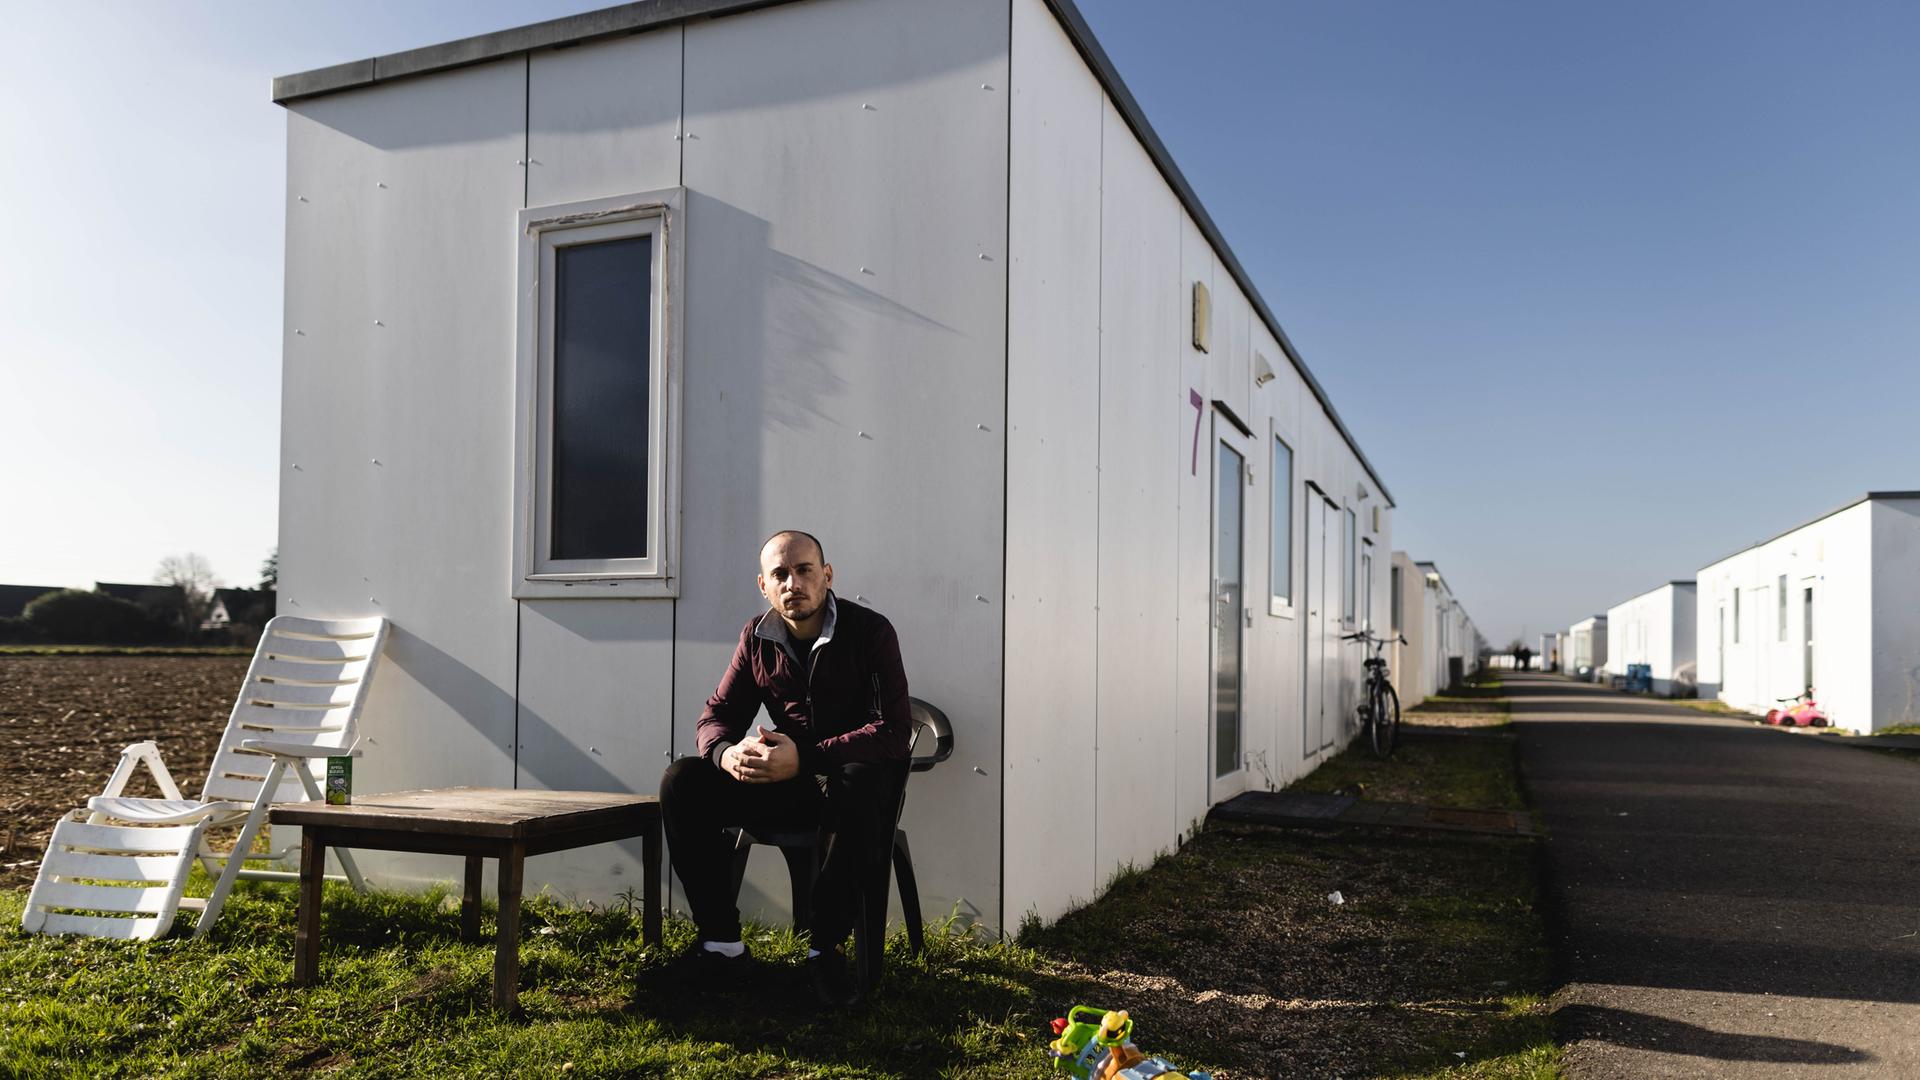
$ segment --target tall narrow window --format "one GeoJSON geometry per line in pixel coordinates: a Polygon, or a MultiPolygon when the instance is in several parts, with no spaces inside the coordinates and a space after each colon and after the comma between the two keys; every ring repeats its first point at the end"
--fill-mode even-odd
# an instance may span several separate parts
{"type": "Polygon", "coordinates": [[[1270,541],[1270,612],[1278,615],[1291,607],[1291,558],[1292,454],[1287,444],[1276,436],[1273,445],[1273,464],[1271,486],[1272,519],[1270,541]]]}
{"type": "Polygon", "coordinates": [[[648,445],[650,370],[649,296],[652,290],[652,236],[644,235],[557,247],[554,253],[550,436],[550,558],[557,560],[644,558],[649,554],[648,445]]]}
{"type": "Polygon", "coordinates": [[[1343,621],[1351,625],[1355,621],[1357,613],[1357,596],[1356,587],[1358,546],[1357,539],[1357,522],[1354,510],[1350,507],[1345,510],[1343,518],[1343,565],[1344,587],[1343,621]]]}
{"type": "Polygon", "coordinates": [[[1372,544],[1367,541],[1362,541],[1362,553],[1360,562],[1361,590],[1360,623],[1363,630],[1371,631],[1372,597],[1372,544]]]}
{"type": "Polygon", "coordinates": [[[1390,614],[1391,632],[1397,634],[1404,632],[1402,589],[1402,567],[1393,565],[1390,569],[1390,614]]]}
{"type": "Polygon", "coordinates": [[[1777,640],[1784,643],[1788,638],[1788,612],[1789,608],[1788,581],[1787,575],[1783,574],[1778,577],[1777,593],[1778,597],[1777,610],[1777,640]]]}
{"type": "Polygon", "coordinates": [[[573,587],[592,582],[592,595],[673,595],[670,524],[677,519],[675,472],[666,457],[677,360],[669,355],[680,335],[670,332],[680,293],[677,224],[681,195],[677,191],[524,210],[519,215],[521,234],[513,596],[524,597],[578,595],[573,587]]]}

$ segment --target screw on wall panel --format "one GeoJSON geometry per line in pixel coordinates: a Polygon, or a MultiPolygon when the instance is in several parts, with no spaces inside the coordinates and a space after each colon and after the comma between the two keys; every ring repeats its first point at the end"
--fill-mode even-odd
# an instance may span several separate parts
{"type": "Polygon", "coordinates": [[[874,438],[870,434],[864,431],[859,431],[857,434],[859,438],[866,439],[871,441],[874,438]]]}
{"type": "Polygon", "coordinates": [[[991,91],[993,88],[990,84],[984,83],[979,87],[983,90],[991,91]]]}
{"type": "Polygon", "coordinates": [[[303,471],[301,467],[298,463],[292,463],[291,468],[296,471],[303,471]]]}
{"type": "Polygon", "coordinates": [[[979,775],[983,776],[987,776],[988,774],[981,766],[974,766],[973,771],[979,775]]]}
{"type": "Polygon", "coordinates": [[[596,754],[600,753],[596,747],[590,745],[589,748],[590,753],[596,754]]]}
{"type": "Polygon", "coordinates": [[[526,159],[516,159],[515,164],[523,167],[528,164],[526,159]]]}
{"type": "Polygon", "coordinates": [[[387,189],[388,185],[383,182],[377,182],[376,186],[380,189],[387,189]]]}
{"type": "Polygon", "coordinates": [[[855,594],[855,601],[864,603],[867,599],[861,594],[855,594]]]}
{"type": "Polygon", "coordinates": [[[679,141],[683,138],[681,134],[676,133],[672,137],[673,141],[679,141]]]}
{"type": "Polygon", "coordinates": [[[988,431],[990,430],[986,425],[982,424],[976,424],[976,429],[980,431],[988,431]]]}
{"type": "Polygon", "coordinates": [[[985,603],[989,603],[988,599],[984,595],[976,594],[975,599],[980,602],[985,603]]]}
{"type": "Polygon", "coordinates": [[[369,596],[367,599],[369,603],[379,604],[379,603],[375,597],[369,596]]]}
{"type": "Polygon", "coordinates": [[[877,111],[874,105],[870,103],[863,103],[861,107],[863,111],[877,111]]]}
{"type": "Polygon", "coordinates": [[[861,266],[859,269],[860,273],[868,275],[873,275],[874,273],[871,269],[865,266],[861,266]]]}
{"type": "Polygon", "coordinates": [[[293,332],[297,336],[306,336],[304,330],[296,328],[293,332]]]}
{"type": "Polygon", "coordinates": [[[992,261],[990,256],[986,253],[983,252],[978,254],[978,259],[984,261],[992,261]]]}
{"type": "Polygon", "coordinates": [[[370,459],[371,464],[378,466],[381,465],[380,459],[375,458],[370,459]]]}
{"type": "Polygon", "coordinates": [[[311,201],[303,195],[297,196],[297,201],[304,203],[308,203],[311,201]]]}
{"type": "Polygon", "coordinates": [[[378,326],[383,326],[385,325],[383,321],[378,319],[373,320],[373,325],[378,326]]]}

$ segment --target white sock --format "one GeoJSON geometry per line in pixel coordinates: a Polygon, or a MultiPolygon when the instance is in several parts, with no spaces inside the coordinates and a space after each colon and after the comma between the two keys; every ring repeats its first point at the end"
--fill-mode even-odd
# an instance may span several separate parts
{"type": "Polygon", "coordinates": [[[718,953],[729,958],[738,958],[745,954],[744,941],[735,940],[730,942],[702,941],[702,948],[707,951],[718,953]]]}

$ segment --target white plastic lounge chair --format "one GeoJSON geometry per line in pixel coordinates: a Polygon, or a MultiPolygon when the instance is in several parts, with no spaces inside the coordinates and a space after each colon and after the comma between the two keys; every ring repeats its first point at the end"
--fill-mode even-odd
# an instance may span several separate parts
{"type": "MultiPolygon", "coordinates": [[[[294,851],[247,855],[272,803],[323,799],[320,782],[328,756],[358,756],[357,721],[389,628],[385,619],[318,620],[282,615],[268,621],[198,800],[184,799],[152,741],[127,746],[103,793],[56,823],[21,922],[25,931],[148,940],[167,934],[179,909],[200,910],[194,937],[204,937],[218,916],[236,878],[292,881],[296,872],[242,868],[244,859],[287,860],[294,851]],[[147,766],[164,797],[128,798],[121,793],[138,765],[147,766]],[[182,896],[195,859],[217,880],[211,895],[203,899],[182,896]],[[242,824],[234,848],[215,852],[205,838],[208,830],[242,824]]],[[[348,879],[357,891],[365,884],[348,851],[335,850],[348,879]]]]}

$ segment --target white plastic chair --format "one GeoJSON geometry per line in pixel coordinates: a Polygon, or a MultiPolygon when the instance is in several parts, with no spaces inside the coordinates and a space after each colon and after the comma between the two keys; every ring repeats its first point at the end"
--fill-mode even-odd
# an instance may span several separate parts
{"type": "MultiPolygon", "coordinates": [[[[151,740],[127,746],[103,793],[56,823],[22,918],[24,931],[147,940],[167,934],[179,909],[200,911],[193,937],[202,939],[213,926],[236,878],[294,881],[297,872],[243,868],[245,860],[287,860],[295,849],[265,854],[248,854],[271,803],[323,799],[321,784],[327,756],[359,756],[357,721],[389,629],[386,619],[318,620],[282,615],[268,621],[198,800],[184,799],[151,740]],[[147,766],[162,793],[162,798],[125,797],[122,793],[136,766],[147,766]],[[217,881],[208,898],[185,897],[182,890],[197,859],[217,881]],[[215,852],[205,838],[209,829],[243,825],[231,851],[215,852]]],[[[334,850],[356,891],[365,884],[348,851],[334,850]]]]}

